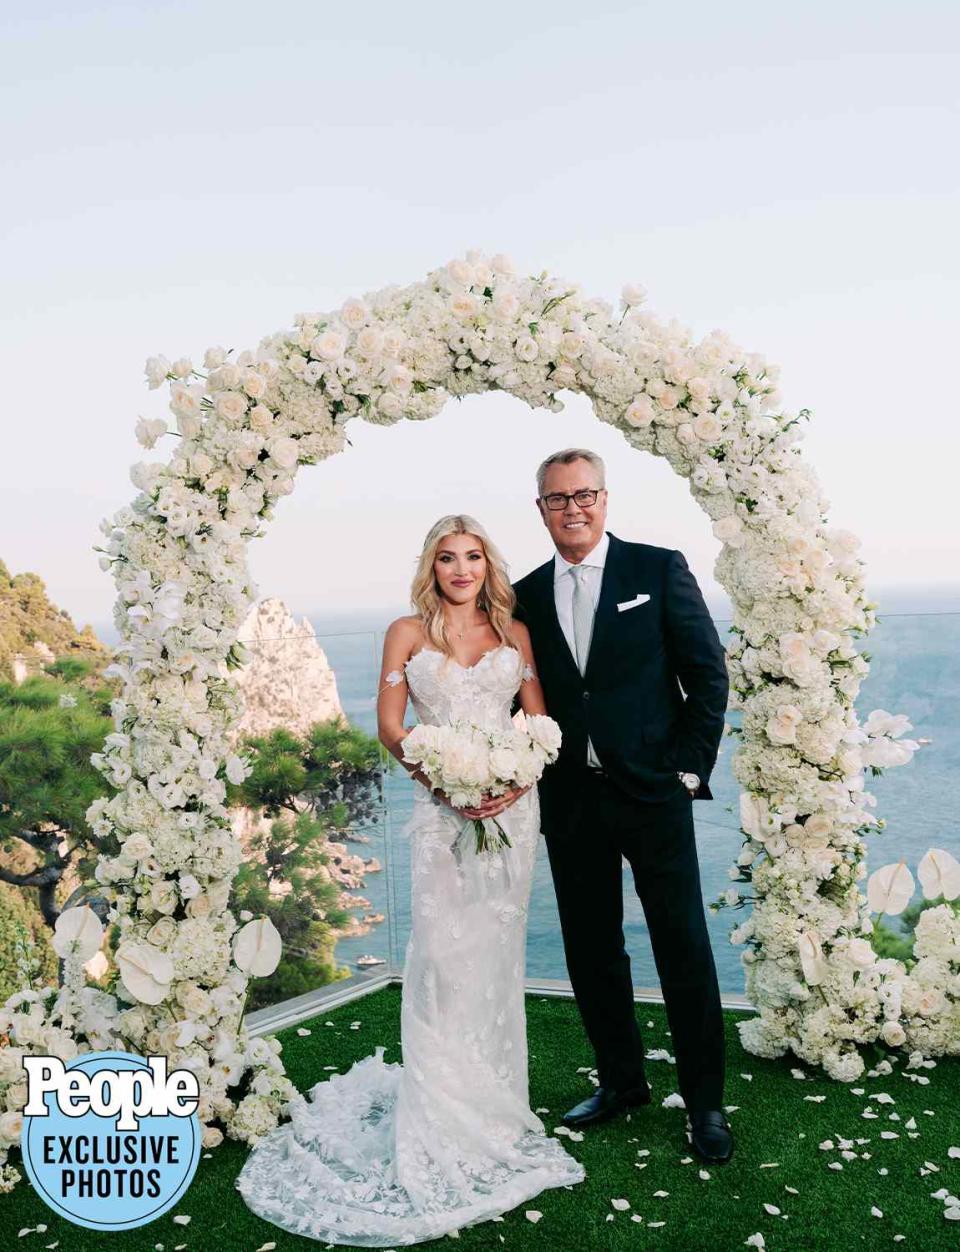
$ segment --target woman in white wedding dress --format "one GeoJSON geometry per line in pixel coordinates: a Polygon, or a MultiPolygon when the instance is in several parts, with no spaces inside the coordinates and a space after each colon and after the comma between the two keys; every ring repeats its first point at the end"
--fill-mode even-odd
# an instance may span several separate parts
{"type": "MultiPolygon", "coordinates": [[[[456,810],[417,769],[414,811],[406,830],[411,838],[412,925],[404,967],[401,1024],[403,1064],[384,1063],[382,1046],[345,1073],[316,1084],[291,1110],[291,1118],[256,1144],[236,1183],[251,1210],[294,1233],[342,1246],[391,1247],[423,1242],[501,1214],[547,1189],[581,1182],[586,1174],[529,1107],[524,985],[527,911],[539,829],[537,788],[513,791],[476,809],[456,810]],[[468,818],[497,817],[512,846],[478,856],[470,837],[461,856],[451,848],[468,818]]],[[[526,714],[546,712],[525,626],[512,620],[513,594],[502,559],[482,527],[468,516],[442,517],[427,536],[411,592],[416,614],[393,622],[385,637],[378,712],[380,739],[400,761],[408,693],[421,723],[443,724],[462,719],[490,727],[508,727],[516,694],[526,714]]]]}

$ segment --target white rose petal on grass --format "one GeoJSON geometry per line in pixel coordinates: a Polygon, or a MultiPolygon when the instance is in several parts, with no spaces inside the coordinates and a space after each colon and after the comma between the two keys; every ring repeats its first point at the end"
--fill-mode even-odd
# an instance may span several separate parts
{"type": "Polygon", "coordinates": [[[543,1215],[542,1212],[535,1210],[527,1210],[524,1215],[528,1221],[535,1224],[540,1221],[543,1215]]]}
{"type": "Polygon", "coordinates": [[[279,963],[282,952],[282,941],[279,933],[269,917],[262,917],[248,923],[238,931],[234,939],[233,950],[234,962],[240,970],[254,977],[267,977],[275,971],[279,963]]]}
{"type": "Polygon", "coordinates": [[[745,1246],[763,1249],[766,1247],[765,1239],[762,1233],[758,1232],[749,1236],[745,1241],[745,1246]]]}
{"type": "Polygon", "coordinates": [[[296,1032],[299,1037],[307,1037],[311,1035],[311,1030],[306,1028],[299,1027],[296,1032]]]}
{"type": "Polygon", "coordinates": [[[948,1148],[947,1153],[948,1158],[953,1159],[960,1159],[960,1147],[952,1146],[948,1148]]]}
{"type": "Polygon", "coordinates": [[[664,1190],[659,1190],[653,1193],[655,1198],[664,1198],[668,1197],[670,1193],[664,1190]]]}
{"type": "Polygon", "coordinates": [[[683,1097],[678,1093],[674,1092],[665,1097],[662,1101],[662,1107],[667,1108],[685,1108],[685,1103],[683,1097]]]}
{"type": "Polygon", "coordinates": [[[883,1218],[883,1212],[877,1206],[872,1206],[870,1211],[872,1215],[876,1218],[883,1218]]]}
{"type": "Polygon", "coordinates": [[[798,1195],[799,1193],[798,1189],[789,1185],[785,1185],[784,1190],[790,1194],[794,1195],[798,1195]]]}
{"type": "Polygon", "coordinates": [[[710,1172],[705,1169],[699,1169],[699,1176],[701,1180],[710,1180],[711,1176],[710,1172]]]}
{"type": "Polygon", "coordinates": [[[631,1206],[630,1201],[624,1198],[615,1198],[610,1201],[613,1208],[619,1211],[623,1211],[628,1210],[631,1206]]]}
{"type": "Polygon", "coordinates": [[[954,1206],[944,1210],[944,1219],[951,1221],[960,1221],[960,1206],[954,1206]]]}
{"type": "Polygon", "coordinates": [[[188,1225],[191,1220],[191,1215],[178,1214],[172,1217],[172,1221],[176,1224],[183,1226],[188,1225]]]}
{"type": "Polygon", "coordinates": [[[743,1079],[747,1081],[752,1081],[753,1077],[752,1073],[741,1073],[740,1076],[743,1079]]]}

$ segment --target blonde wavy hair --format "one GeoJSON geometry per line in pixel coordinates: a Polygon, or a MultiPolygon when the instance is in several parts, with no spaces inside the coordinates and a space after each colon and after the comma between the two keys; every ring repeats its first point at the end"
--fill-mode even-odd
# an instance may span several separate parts
{"type": "Polygon", "coordinates": [[[470,515],[447,515],[437,520],[426,536],[411,588],[411,603],[421,622],[430,645],[450,657],[455,656],[447,632],[442,603],[434,571],[434,564],[442,540],[451,535],[466,534],[477,536],[486,558],[486,575],[476,603],[478,608],[487,612],[490,622],[502,645],[513,644],[511,628],[516,600],[503,557],[483,527],[470,515]]]}

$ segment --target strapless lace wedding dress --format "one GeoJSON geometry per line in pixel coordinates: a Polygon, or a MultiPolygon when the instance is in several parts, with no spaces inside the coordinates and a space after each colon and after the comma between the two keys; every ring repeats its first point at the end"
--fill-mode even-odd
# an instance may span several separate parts
{"type": "MultiPolygon", "coordinates": [[[[290,1231],[332,1244],[386,1248],[426,1241],[500,1214],[551,1188],[581,1182],[586,1172],[529,1108],[524,986],[527,911],[539,829],[539,806],[535,787],[498,817],[513,845],[493,855],[475,855],[472,834],[460,859],[450,850],[464,822],[417,784],[411,821],[412,927],[405,958],[401,1024],[403,1065],[383,1062],[383,1046],[342,1074],[318,1083],[292,1106],[290,1119],[257,1143],[237,1179],[237,1187],[253,1212],[290,1231]]],[[[467,668],[431,649],[420,650],[405,665],[405,677],[419,721],[438,725],[464,719],[489,727],[509,727],[511,703],[525,676],[522,658],[514,648],[501,645],[467,668]]]]}

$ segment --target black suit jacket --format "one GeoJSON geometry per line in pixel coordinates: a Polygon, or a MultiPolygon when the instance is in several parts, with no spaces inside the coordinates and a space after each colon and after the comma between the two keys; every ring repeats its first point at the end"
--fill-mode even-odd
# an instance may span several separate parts
{"type": "Polygon", "coordinates": [[[608,532],[609,542],[585,675],[581,675],[561,629],[555,607],[553,558],[514,584],[517,601],[516,616],[528,626],[548,712],[561,726],[563,740],[558,760],[545,771],[539,787],[542,828],[547,835],[568,831],[577,820],[588,734],[602,764],[613,780],[639,802],[656,802],[671,798],[683,787],[676,771],[697,773],[701,782],[695,798],[713,799],[708,785],[723,731],[729,686],[723,649],[697,583],[680,551],[622,541],[608,532]],[[641,593],[650,599],[621,611],[617,604],[635,600],[641,593]]]}

